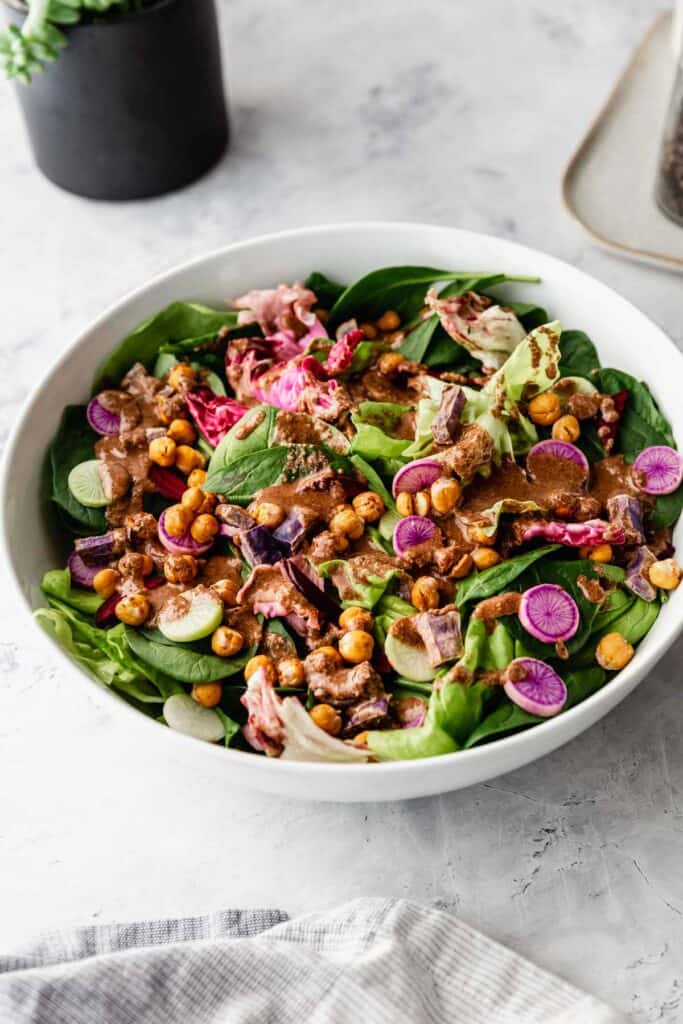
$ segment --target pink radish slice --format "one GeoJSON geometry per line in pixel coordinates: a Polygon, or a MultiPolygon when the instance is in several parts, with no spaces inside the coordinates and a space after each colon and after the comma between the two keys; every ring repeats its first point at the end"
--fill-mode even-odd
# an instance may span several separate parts
{"type": "Polygon", "coordinates": [[[429,519],[423,516],[413,515],[401,519],[396,525],[393,536],[393,543],[396,553],[400,556],[406,553],[411,549],[416,547],[433,539],[437,529],[435,524],[429,519]]]}
{"type": "Polygon", "coordinates": [[[110,411],[101,404],[97,396],[88,403],[86,414],[89,423],[93,430],[102,435],[115,435],[119,434],[121,425],[121,419],[119,414],[110,411]]]}
{"type": "Polygon", "coordinates": [[[515,659],[509,665],[505,673],[504,691],[510,700],[531,714],[541,717],[550,717],[561,711],[567,701],[567,689],[563,680],[551,666],[539,659],[524,657],[515,659]]]}
{"type": "Polygon", "coordinates": [[[573,444],[568,442],[552,439],[548,439],[537,443],[531,448],[527,455],[527,459],[536,455],[555,456],[553,457],[569,460],[580,466],[587,475],[589,471],[589,464],[587,458],[579,448],[573,444]]]}
{"type": "Polygon", "coordinates": [[[637,485],[643,492],[653,495],[663,495],[670,494],[678,488],[683,478],[683,460],[678,452],[670,446],[650,446],[640,452],[633,464],[632,468],[637,485]]]}
{"type": "Polygon", "coordinates": [[[106,562],[98,565],[87,565],[81,556],[75,550],[69,557],[67,563],[70,573],[73,582],[83,587],[92,588],[94,578],[100,570],[106,566],[106,562]]]}
{"type": "Polygon", "coordinates": [[[426,458],[413,461],[400,469],[396,474],[393,481],[392,492],[395,498],[399,492],[415,493],[421,490],[428,489],[442,473],[442,467],[440,463],[433,459],[426,458]]]}
{"type": "Polygon", "coordinates": [[[574,636],[579,626],[580,618],[578,607],[572,597],[560,585],[550,584],[539,584],[526,591],[522,596],[518,614],[522,625],[532,636],[546,643],[554,643],[560,640],[565,641],[574,636]]]}
{"type": "Polygon", "coordinates": [[[189,530],[179,536],[173,536],[168,533],[165,527],[165,521],[166,509],[161,514],[158,521],[158,530],[159,538],[163,546],[170,552],[174,554],[190,554],[198,556],[207,552],[213,544],[213,540],[207,543],[198,543],[192,537],[189,530]]]}

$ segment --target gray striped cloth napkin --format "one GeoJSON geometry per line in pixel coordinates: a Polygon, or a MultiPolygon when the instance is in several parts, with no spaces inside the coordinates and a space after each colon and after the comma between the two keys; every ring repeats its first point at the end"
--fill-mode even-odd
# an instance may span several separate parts
{"type": "Polygon", "coordinates": [[[197,918],[90,927],[49,935],[11,956],[0,957],[0,1021],[4,1024],[248,1024],[328,1024],[394,1024],[399,1021],[473,1024],[625,1024],[621,1015],[443,912],[423,908],[404,900],[358,899],[332,911],[308,915],[291,921],[279,911],[225,911],[197,918]]]}

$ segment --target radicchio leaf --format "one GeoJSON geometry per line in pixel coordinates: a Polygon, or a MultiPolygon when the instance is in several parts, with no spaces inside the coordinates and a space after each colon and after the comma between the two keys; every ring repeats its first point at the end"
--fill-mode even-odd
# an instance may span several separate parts
{"type": "Polygon", "coordinates": [[[186,400],[190,413],[201,434],[214,449],[229,430],[248,411],[247,407],[241,404],[232,398],[216,395],[207,387],[198,387],[187,393],[186,400]]]}

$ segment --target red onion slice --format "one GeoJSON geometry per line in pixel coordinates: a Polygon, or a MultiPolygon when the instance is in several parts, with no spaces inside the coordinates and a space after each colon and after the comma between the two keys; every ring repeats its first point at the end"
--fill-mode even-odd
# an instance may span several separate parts
{"type": "Polygon", "coordinates": [[[522,625],[531,635],[545,643],[553,643],[567,640],[574,636],[578,629],[580,621],[580,615],[576,603],[568,592],[557,584],[539,584],[526,591],[522,596],[518,614],[522,625]]]}
{"type": "Polygon", "coordinates": [[[170,552],[174,554],[191,554],[196,556],[200,556],[207,552],[213,544],[213,540],[206,543],[199,543],[193,539],[189,530],[177,537],[170,535],[165,527],[165,520],[166,510],[164,510],[158,520],[158,531],[159,539],[165,548],[170,552]]]}
{"type": "Polygon", "coordinates": [[[663,495],[670,494],[678,488],[683,478],[683,460],[678,452],[669,446],[661,445],[649,447],[640,452],[633,463],[632,470],[635,482],[642,492],[653,495],[663,495]]]}
{"type": "Polygon", "coordinates": [[[524,657],[514,659],[506,670],[504,688],[506,694],[512,702],[531,714],[541,717],[550,717],[561,711],[567,701],[567,689],[563,680],[551,666],[539,659],[524,657]]]}
{"type": "Polygon", "coordinates": [[[429,488],[442,473],[442,467],[438,460],[427,458],[412,461],[402,468],[395,475],[392,486],[392,493],[395,498],[399,492],[415,493],[429,488]]]}
{"type": "Polygon", "coordinates": [[[548,439],[537,443],[528,452],[527,459],[532,458],[536,455],[552,456],[558,458],[570,460],[582,468],[587,477],[589,470],[589,464],[585,455],[578,447],[571,443],[553,439],[548,439]]]}
{"type": "Polygon", "coordinates": [[[430,541],[435,537],[437,528],[431,520],[423,516],[412,515],[401,519],[396,525],[393,536],[394,549],[399,556],[403,555],[413,548],[430,541]]]}
{"type": "Polygon", "coordinates": [[[116,435],[120,433],[121,425],[121,419],[120,415],[107,409],[99,401],[97,395],[89,403],[86,410],[86,415],[88,422],[93,430],[97,433],[104,436],[111,435],[116,435]]]}

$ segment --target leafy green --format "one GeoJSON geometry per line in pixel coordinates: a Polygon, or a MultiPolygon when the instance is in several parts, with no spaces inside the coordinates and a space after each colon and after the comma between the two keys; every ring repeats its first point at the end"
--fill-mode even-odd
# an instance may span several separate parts
{"type": "Polygon", "coordinates": [[[73,524],[73,532],[100,533],[106,529],[106,522],[103,508],[87,508],[77,501],[68,487],[68,477],[71,470],[79,463],[94,458],[94,447],[99,437],[89,426],[86,416],[86,405],[67,405],[64,410],[59,428],[48,450],[48,465],[49,497],[67,514],[66,524],[73,524]]]}
{"type": "MultiPolygon", "coordinates": [[[[9,25],[0,35],[0,65],[9,79],[16,78],[26,84],[30,82],[33,74],[44,69],[47,64],[56,60],[60,52],[67,44],[66,36],[49,21],[47,12],[51,5],[49,0],[32,0],[30,12],[22,29],[15,25],[9,25]]],[[[64,22],[65,16],[58,18],[53,16],[52,20],[64,22]]],[[[67,7],[60,5],[60,12],[65,12],[67,7]]]]}
{"type": "Polygon", "coordinates": [[[560,339],[560,348],[561,356],[559,364],[560,377],[579,376],[594,380],[593,371],[601,366],[596,348],[590,339],[583,331],[575,330],[563,330],[560,339]]]}
{"type": "Polygon", "coordinates": [[[41,584],[41,590],[49,597],[53,597],[86,615],[93,615],[105,600],[93,591],[79,589],[71,587],[71,577],[69,568],[51,570],[44,574],[41,584]]]}
{"type": "Polygon", "coordinates": [[[289,455],[289,447],[282,445],[277,445],[269,449],[245,455],[232,461],[222,469],[212,469],[213,457],[210,464],[207,478],[203,486],[208,491],[224,495],[228,501],[238,504],[249,504],[257,490],[276,484],[281,478],[289,455]]]}
{"type": "Polygon", "coordinates": [[[490,633],[485,622],[481,619],[471,618],[467,627],[464,640],[464,650],[463,655],[458,664],[473,674],[478,670],[489,671],[501,670],[506,668],[514,656],[514,647],[512,638],[506,624],[501,621],[496,622],[495,629],[490,633]]]}
{"type": "Polygon", "coordinates": [[[403,453],[411,444],[410,439],[400,439],[394,438],[385,433],[380,427],[361,421],[357,413],[353,413],[351,419],[356,431],[351,441],[351,452],[359,454],[366,459],[387,458],[400,458],[403,453]]]}
{"type": "Polygon", "coordinates": [[[230,659],[221,658],[199,649],[197,644],[179,644],[170,642],[157,630],[140,630],[127,628],[125,634],[127,644],[140,661],[164,673],[172,679],[187,683],[209,682],[230,677],[241,671],[255,651],[254,647],[230,659]]]}
{"type": "Polygon", "coordinates": [[[527,726],[539,723],[544,720],[527,712],[506,698],[502,703],[483,719],[471,733],[464,744],[464,748],[468,749],[483,741],[518,730],[527,726]]]}
{"type": "MultiPolygon", "coordinates": [[[[317,571],[325,579],[330,579],[335,572],[344,576],[346,586],[344,592],[351,591],[351,596],[346,598],[342,602],[342,607],[358,606],[371,611],[384,595],[392,582],[400,571],[390,566],[384,574],[358,572],[354,560],[335,559],[317,565],[317,571]]],[[[414,609],[410,606],[412,614],[414,609]]]]}
{"type": "Polygon", "coordinates": [[[117,384],[135,362],[140,362],[149,369],[162,348],[173,342],[202,338],[217,333],[220,328],[226,325],[236,325],[237,314],[230,311],[215,310],[197,303],[175,302],[141,325],[118,345],[97,370],[94,383],[94,392],[108,385],[117,384]]]}
{"type": "Polygon", "coordinates": [[[395,503],[393,497],[380,476],[373,467],[359,453],[355,453],[350,456],[350,461],[355,467],[366,479],[371,490],[381,496],[388,510],[395,510],[395,503]]]}
{"type": "MultiPolygon", "coordinates": [[[[439,319],[435,314],[424,320],[410,332],[399,347],[399,351],[409,360],[423,362],[437,328],[441,330],[439,319]]],[[[454,356],[457,347],[455,342],[446,335],[454,356]]]]}
{"type": "Polygon", "coordinates": [[[268,449],[271,445],[276,424],[277,408],[262,403],[250,410],[224,436],[215,450],[206,472],[209,477],[226,467],[235,460],[241,457],[268,449]],[[257,420],[257,425],[248,433],[247,429],[252,422],[257,420]]]}
{"type": "Polygon", "coordinates": [[[219,706],[213,709],[219,717],[224,727],[224,743],[226,747],[232,746],[233,741],[239,736],[241,729],[241,725],[231,717],[224,712],[219,706]]]}
{"type": "Polygon", "coordinates": [[[480,572],[474,573],[457,584],[455,600],[459,608],[463,608],[468,603],[480,601],[500,593],[507,589],[510,584],[536,562],[561,548],[559,544],[550,544],[523,553],[480,572]]]}
{"type": "Polygon", "coordinates": [[[397,427],[402,417],[411,411],[409,407],[398,403],[374,401],[363,401],[359,403],[356,415],[360,421],[378,426],[390,435],[397,427]]]}
{"type": "Polygon", "coordinates": [[[384,342],[372,340],[363,340],[357,346],[353,354],[351,365],[344,373],[351,375],[361,373],[374,363],[382,352],[389,350],[389,346],[384,342]]]}
{"type": "Polygon", "coordinates": [[[311,273],[304,283],[304,287],[315,292],[317,300],[319,306],[329,311],[345,290],[345,286],[341,285],[327,277],[325,274],[316,271],[311,273]]]}

